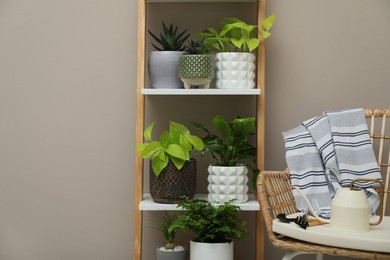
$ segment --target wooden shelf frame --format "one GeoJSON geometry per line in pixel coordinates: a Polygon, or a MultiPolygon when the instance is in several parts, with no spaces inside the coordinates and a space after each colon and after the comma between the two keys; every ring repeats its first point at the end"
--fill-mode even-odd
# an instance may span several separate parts
{"type": "MultiPolygon", "coordinates": [[[[205,0],[138,0],[138,56],[137,79],[136,106],[136,145],[143,143],[143,132],[145,125],[144,119],[145,109],[145,95],[163,95],[162,93],[156,94],[154,90],[149,90],[145,88],[145,71],[146,57],[145,52],[146,30],[146,13],[147,3],[180,2],[180,3],[207,2],[257,2],[257,15],[258,25],[260,28],[262,22],[265,18],[265,0],[215,0],[211,1],[205,0]]],[[[257,62],[257,89],[258,94],[245,94],[248,95],[256,95],[257,141],[257,153],[258,167],[261,171],[264,170],[265,134],[265,44],[263,43],[258,47],[257,62]]],[[[133,260],[142,260],[142,236],[143,214],[139,207],[143,199],[143,159],[136,155],[135,162],[135,177],[134,190],[135,194],[134,201],[134,243],[133,260]]],[[[264,260],[264,220],[260,209],[256,213],[256,260],[264,260]]],[[[199,95],[212,95],[210,94],[199,93],[199,95]]]]}

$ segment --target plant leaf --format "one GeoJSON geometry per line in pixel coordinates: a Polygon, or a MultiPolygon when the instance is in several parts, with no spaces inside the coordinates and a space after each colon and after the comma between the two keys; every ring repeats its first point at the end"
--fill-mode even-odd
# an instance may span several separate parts
{"type": "Polygon", "coordinates": [[[190,143],[191,143],[194,148],[194,149],[199,151],[203,149],[204,148],[204,144],[202,140],[198,137],[193,135],[187,135],[189,136],[185,136],[190,143]]]}
{"type": "Polygon", "coordinates": [[[162,149],[160,143],[158,142],[152,142],[148,144],[147,144],[144,148],[141,154],[141,157],[144,158],[148,158],[153,156],[158,150],[162,149]]]}
{"type": "Polygon", "coordinates": [[[263,20],[262,25],[267,32],[273,25],[275,21],[276,17],[273,13],[272,15],[263,20]]]}
{"type": "Polygon", "coordinates": [[[167,159],[165,161],[164,158],[160,158],[160,156],[155,156],[157,157],[152,158],[152,167],[154,174],[155,172],[156,177],[158,177],[163,169],[168,165],[168,160],[169,162],[168,156],[164,157],[167,159]]]}
{"type": "Polygon", "coordinates": [[[172,157],[172,156],[183,160],[186,160],[188,156],[186,156],[184,149],[180,146],[176,144],[171,144],[166,148],[166,152],[172,157]]]}
{"type": "Polygon", "coordinates": [[[144,138],[149,141],[152,141],[152,133],[154,126],[155,122],[153,122],[145,129],[144,134],[144,138]]]}
{"type": "Polygon", "coordinates": [[[224,118],[218,115],[214,117],[213,121],[213,125],[221,132],[222,136],[224,139],[228,137],[230,135],[231,131],[231,130],[228,123],[226,122],[224,118]]]}
{"type": "Polygon", "coordinates": [[[260,42],[260,40],[256,38],[250,38],[252,39],[248,39],[245,41],[247,46],[248,46],[250,52],[251,52],[259,46],[260,42]]]}

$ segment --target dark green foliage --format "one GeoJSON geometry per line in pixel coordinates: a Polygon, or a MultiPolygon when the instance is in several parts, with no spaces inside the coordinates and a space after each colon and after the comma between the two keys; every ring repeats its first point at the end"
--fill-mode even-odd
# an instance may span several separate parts
{"type": "Polygon", "coordinates": [[[240,239],[247,233],[246,224],[245,222],[239,219],[239,207],[228,202],[214,205],[205,200],[192,200],[185,198],[182,202],[178,204],[178,207],[184,209],[173,224],[170,229],[184,229],[194,234],[193,242],[219,243],[230,242],[234,239],[240,239]]]}
{"type": "Polygon", "coordinates": [[[249,141],[250,136],[254,134],[256,126],[256,121],[254,117],[242,118],[238,117],[234,119],[229,123],[221,116],[218,115],[214,117],[213,122],[214,127],[219,131],[219,135],[211,133],[203,124],[194,122],[194,126],[202,130],[206,133],[206,136],[202,139],[205,144],[205,146],[201,153],[203,155],[210,152],[215,161],[215,166],[236,166],[240,164],[245,164],[253,172],[252,179],[252,185],[255,190],[256,186],[256,181],[259,171],[256,165],[257,161],[256,147],[250,144],[249,141]]]}
{"type": "Polygon", "coordinates": [[[185,51],[189,54],[209,54],[211,50],[210,49],[210,48],[205,45],[203,39],[199,40],[190,40],[190,41],[185,47],[185,51]]]}
{"type": "Polygon", "coordinates": [[[158,37],[149,30],[148,31],[151,36],[161,45],[161,47],[157,47],[156,45],[152,43],[153,46],[159,51],[183,51],[184,49],[183,45],[184,43],[190,35],[191,34],[187,33],[187,29],[179,33],[178,32],[178,26],[176,26],[174,30],[172,23],[169,27],[166,27],[165,23],[163,21],[163,31],[164,32],[160,33],[160,37],[158,37]]]}

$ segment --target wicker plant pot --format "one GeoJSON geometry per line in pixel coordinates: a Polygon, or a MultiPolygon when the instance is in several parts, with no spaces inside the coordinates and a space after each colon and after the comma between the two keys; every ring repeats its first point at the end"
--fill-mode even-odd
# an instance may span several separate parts
{"type": "Polygon", "coordinates": [[[209,88],[211,82],[214,77],[215,73],[214,68],[214,60],[212,55],[206,54],[188,54],[180,56],[179,67],[179,78],[183,81],[185,89],[189,89],[192,86],[197,86],[205,88],[209,88]]]}
{"type": "Polygon", "coordinates": [[[180,200],[182,196],[186,196],[190,198],[194,197],[196,189],[196,159],[191,159],[190,161],[186,161],[184,165],[181,170],[178,170],[174,164],[170,161],[167,166],[160,174],[157,178],[150,166],[150,192],[153,200],[158,203],[167,203],[169,204],[176,203],[180,200]]]}

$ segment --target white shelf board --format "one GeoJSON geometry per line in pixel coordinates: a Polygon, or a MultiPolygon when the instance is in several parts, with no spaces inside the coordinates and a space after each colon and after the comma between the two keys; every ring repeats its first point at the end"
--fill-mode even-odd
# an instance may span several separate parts
{"type": "Polygon", "coordinates": [[[147,88],[143,88],[140,92],[144,95],[260,95],[260,89],[256,88],[250,89],[161,89],[147,88]]]}
{"type": "Polygon", "coordinates": [[[235,2],[239,3],[248,2],[257,2],[257,0],[147,0],[148,3],[167,3],[171,2],[178,3],[220,3],[235,2]]]}
{"type": "MultiPolygon", "coordinates": [[[[177,208],[177,204],[169,204],[157,203],[153,201],[150,194],[144,194],[143,199],[140,203],[139,206],[139,210],[144,211],[159,211],[161,210],[176,211],[181,209],[177,208]]],[[[253,194],[249,194],[249,199],[246,203],[238,204],[234,204],[238,206],[239,206],[242,211],[257,211],[261,208],[258,202],[253,194]]],[[[207,194],[196,194],[194,199],[206,199],[207,201],[207,194]]]]}

